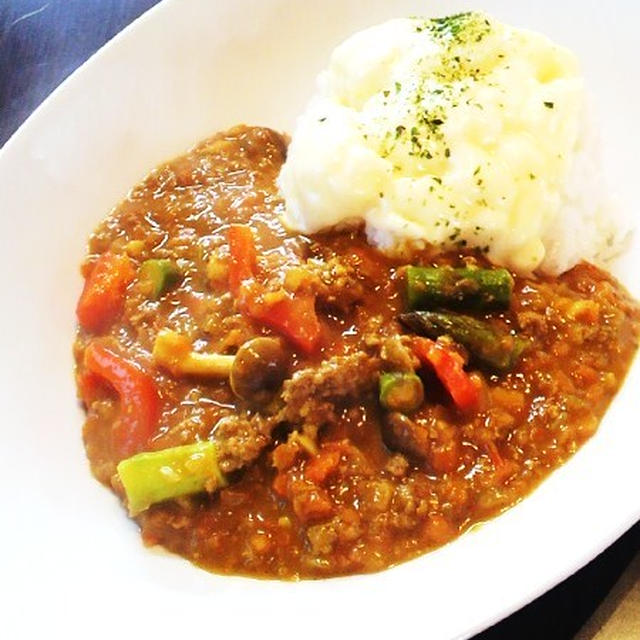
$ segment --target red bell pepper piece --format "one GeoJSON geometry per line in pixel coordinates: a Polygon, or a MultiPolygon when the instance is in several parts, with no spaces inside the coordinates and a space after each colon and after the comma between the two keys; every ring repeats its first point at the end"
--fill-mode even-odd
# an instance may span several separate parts
{"type": "Polygon", "coordinates": [[[451,396],[457,407],[464,411],[474,410],[478,407],[480,399],[480,389],[475,385],[470,377],[463,369],[463,361],[459,354],[442,344],[429,339],[420,337],[414,339],[412,344],[414,352],[423,364],[430,364],[438,377],[451,396]]]}
{"type": "Polygon", "coordinates": [[[265,296],[262,288],[256,283],[247,284],[247,280],[254,278],[257,272],[257,253],[253,233],[249,225],[231,225],[227,232],[230,252],[229,271],[229,287],[233,295],[237,297],[238,308],[249,317],[281,334],[306,353],[311,353],[317,348],[320,337],[320,326],[315,310],[315,295],[299,293],[295,295],[285,294],[281,295],[265,296]]]}
{"type": "Polygon", "coordinates": [[[282,292],[282,296],[261,296],[259,286],[243,288],[238,303],[240,309],[252,319],[272,329],[286,338],[304,352],[308,354],[312,353],[318,348],[321,334],[321,327],[315,309],[315,295],[298,293],[294,295],[282,292]]]}
{"type": "Polygon", "coordinates": [[[88,370],[85,370],[77,376],[78,395],[87,408],[96,400],[109,394],[108,385],[102,377],[88,370]]]}
{"type": "Polygon", "coordinates": [[[98,333],[106,329],[115,319],[122,309],[125,290],[135,276],[135,270],[128,256],[115,254],[108,251],[99,257],[91,272],[87,278],[76,309],[77,317],[81,327],[91,332],[98,333]]]}
{"type": "Polygon", "coordinates": [[[237,295],[243,282],[254,277],[257,270],[257,254],[254,237],[251,228],[247,225],[232,225],[227,232],[227,238],[229,245],[230,254],[229,269],[229,286],[233,295],[237,295]]]}
{"type": "Polygon", "coordinates": [[[88,371],[101,377],[113,387],[120,397],[120,415],[112,434],[114,449],[120,457],[127,458],[142,450],[156,429],[160,413],[160,400],[154,379],[136,364],[122,357],[106,346],[98,342],[92,342],[87,346],[84,356],[84,362],[88,371]]]}
{"type": "Polygon", "coordinates": [[[267,304],[263,308],[263,313],[259,318],[265,325],[282,334],[294,344],[306,353],[311,353],[315,351],[319,343],[321,328],[315,310],[315,296],[307,294],[303,295],[298,294],[294,297],[285,297],[271,305],[267,304]]]}

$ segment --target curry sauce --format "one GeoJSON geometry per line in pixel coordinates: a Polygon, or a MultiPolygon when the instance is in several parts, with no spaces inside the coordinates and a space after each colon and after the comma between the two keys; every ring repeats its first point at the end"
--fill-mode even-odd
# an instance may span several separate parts
{"type": "Polygon", "coordinates": [[[323,577],[380,570],[444,544],[474,525],[517,503],[594,434],[637,349],[640,323],[639,308],[614,277],[585,262],[556,278],[523,278],[512,274],[510,300],[502,309],[469,309],[463,313],[497,334],[523,345],[507,368],[496,370],[474,356],[473,350],[448,336],[420,337],[399,318],[407,312],[406,266],[478,270],[492,268],[482,254],[469,251],[441,254],[428,247],[394,259],[371,248],[360,228],[311,236],[292,235],[279,221],[284,205],[275,182],[287,152],[285,138],[268,129],[240,126],[201,142],[189,153],[157,168],[128,195],[91,236],[83,271],[87,281],[78,310],[80,326],[74,348],[79,396],[87,411],[83,439],[94,475],[127,501],[117,464],[133,455],[212,441],[222,480],[202,485],[202,490],[155,503],[135,514],[145,543],[161,545],[212,571],[289,579],[323,577]],[[408,376],[421,393],[390,402],[379,383],[387,374],[408,376]],[[444,357],[449,365],[449,376],[440,368],[444,357]],[[415,345],[427,345],[426,357],[415,345]]]}

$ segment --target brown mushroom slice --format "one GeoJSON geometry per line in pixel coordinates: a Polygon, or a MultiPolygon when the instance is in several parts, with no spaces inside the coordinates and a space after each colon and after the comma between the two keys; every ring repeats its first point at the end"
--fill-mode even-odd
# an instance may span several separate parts
{"type": "Polygon", "coordinates": [[[252,405],[263,405],[269,402],[280,388],[289,371],[290,355],[278,338],[268,337],[259,337],[249,340],[243,344],[235,355],[225,355],[213,353],[202,353],[194,351],[188,338],[173,331],[165,329],[159,332],[154,343],[153,354],[154,362],[168,370],[173,376],[192,376],[204,378],[228,378],[233,392],[240,398],[252,405]]]}
{"type": "Polygon", "coordinates": [[[452,472],[460,466],[462,449],[459,433],[456,427],[443,421],[437,420],[428,426],[399,412],[392,412],[387,415],[383,428],[383,439],[390,449],[404,453],[418,462],[426,464],[433,473],[442,474],[452,472]]]}
{"type": "Polygon", "coordinates": [[[229,375],[235,359],[234,356],[211,353],[202,353],[194,351],[188,338],[172,330],[164,329],[157,334],[154,344],[152,353],[155,364],[163,367],[175,376],[192,376],[206,378],[224,378],[229,375]]]}
{"type": "Polygon", "coordinates": [[[399,412],[390,412],[386,416],[383,422],[383,429],[382,433],[384,442],[391,450],[402,452],[419,461],[425,461],[428,457],[431,446],[429,430],[404,414],[399,412]]]}
{"type": "Polygon", "coordinates": [[[280,388],[289,371],[290,361],[290,355],[280,339],[271,337],[257,337],[246,342],[241,346],[235,356],[230,373],[230,382],[231,388],[236,395],[252,405],[266,405],[271,401],[280,388]]]}

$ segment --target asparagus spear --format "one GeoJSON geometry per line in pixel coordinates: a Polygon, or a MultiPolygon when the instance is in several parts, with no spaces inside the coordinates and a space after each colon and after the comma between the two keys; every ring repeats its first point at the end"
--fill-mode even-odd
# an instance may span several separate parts
{"type": "Polygon", "coordinates": [[[422,405],[424,398],[424,391],[422,382],[416,374],[407,372],[392,372],[390,373],[384,373],[380,376],[379,387],[379,397],[381,405],[390,411],[399,411],[405,413],[409,413],[414,411],[422,405]]]}
{"type": "Polygon", "coordinates": [[[117,467],[117,471],[126,493],[130,515],[135,516],[153,504],[169,499],[205,491],[212,491],[226,485],[226,481],[218,466],[215,445],[211,440],[157,451],[140,453],[120,462],[117,467]]]}
{"type": "Polygon", "coordinates": [[[513,285],[513,280],[509,272],[502,268],[493,269],[408,266],[406,279],[408,303],[411,309],[451,308],[473,310],[507,309],[509,307],[513,285]]]}
{"type": "Polygon", "coordinates": [[[526,341],[508,333],[498,332],[488,323],[466,315],[449,312],[415,311],[403,314],[398,317],[403,324],[417,333],[434,339],[442,335],[448,335],[455,341],[464,346],[477,361],[498,371],[508,371],[515,365],[526,345],[526,341]]]}

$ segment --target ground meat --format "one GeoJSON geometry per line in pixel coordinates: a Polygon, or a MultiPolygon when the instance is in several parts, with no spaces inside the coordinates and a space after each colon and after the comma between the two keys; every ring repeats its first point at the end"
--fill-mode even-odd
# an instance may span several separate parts
{"type": "Polygon", "coordinates": [[[318,278],[317,294],[318,301],[323,305],[345,313],[354,305],[362,301],[366,293],[364,285],[358,278],[354,266],[348,263],[344,258],[333,257],[325,260],[310,259],[306,264],[306,268],[318,278]]]}
{"type": "Polygon", "coordinates": [[[412,351],[408,344],[409,340],[409,336],[394,335],[383,340],[380,350],[380,355],[384,365],[390,370],[406,372],[411,372],[416,370],[420,365],[419,361],[412,351]]]}
{"type": "Polygon", "coordinates": [[[335,356],[318,365],[303,369],[295,373],[291,379],[285,382],[282,397],[286,405],[282,415],[289,422],[309,422],[319,425],[336,418],[336,400],[360,397],[374,389],[377,383],[380,362],[378,358],[370,356],[363,352],[359,351],[345,356],[335,356]]]}
{"type": "Polygon", "coordinates": [[[345,508],[341,508],[335,516],[327,522],[311,526],[307,530],[307,538],[310,544],[312,552],[317,555],[325,555],[331,553],[337,544],[342,544],[351,542],[357,539],[362,535],[363,531],[359,514],[353,509],[345,508]]]}
{"type": "Polygon", "coordinates": [[[313,553],[317,555],[329,554],[333,549],[337,541],[338,535],[332,522],[310,526],[307,530],[307,536],[313,553]]]}
{"type": "Polygon", "coordinates": [[[396,477],[401,477],[405,476],[409,468],[409,463],[406,457],[402,454],[396,453],[390,457],[386,465],[385,466],[385,470],[392,475],[396,477]]]}
{"type": "Polygon", "coordinates": [[[266,417],[257,413],[250,416],[238,414],[234,414],[221,418],[214,428],[214,432],[218,448],[218,457],[221,470],[226,473],[239,469],[256,459],[264,448],[271,442],[271,434],[273,430],[279,423],[278,417],[274,416],[266,417]]]}
{"type": "Polygon", "coordinates": [[[336,402],[362,395],[375,388],[380,364],[379,360],[360,351],[346,356],[334,357],[316,366],[296,372],[291,379],[285,381],[281,398],[284,406],[273,416],[264,416],[258,413],[251,415],[231,415],[221,418],[214,429],[221,469],[225,472],[236,470],[255,460],[271,441],[271,432],[280,424],[313,426],[305,431],[315,436],[318,428],[324,424],[338,419],[336,402]]]}

